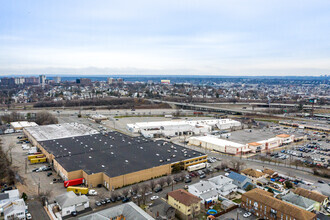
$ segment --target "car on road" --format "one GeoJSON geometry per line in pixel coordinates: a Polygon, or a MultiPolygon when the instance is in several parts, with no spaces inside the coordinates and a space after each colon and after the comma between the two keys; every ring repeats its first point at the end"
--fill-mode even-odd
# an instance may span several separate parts
{"type": "Polygon", "coordinates": [[[145,195],[146,196],[153,194],[152,193],[152,191],[148,191],[150,192],[146,192],[145,195]]]}
{"type": "Polygon", "coordinates": [[[249,212],[247,212],[243,214],[243,218],[244,216],[246,218],[251,216],[251,213],[249,212]]]}
{"type": "Polygon", "coordinates": [[[71,214],[73,216],[77,216],[77,211],[72,211],[71,214]]]}
{"type": "Polygon", "coordinates": [[[149,199],[154,200],[155,200],[159,198],[159,196],[153,196],[149,199]]]}
{"type": "Polygon", "coordinates": [[[30,220],[31,218],[32,220],[32,215],[28,212],[26,214],[26,219],[30,220]]]}
{"type": "Polygon", "coordinates": [[[101,206],[102,204],[98,201],[96,201],[95,204],[97,206],[101,206]]]}
{"type": "Polygon", "coordinates": [[[318,183],[324,184],[326,183],[322,180],[318,180],[318,183]]]}

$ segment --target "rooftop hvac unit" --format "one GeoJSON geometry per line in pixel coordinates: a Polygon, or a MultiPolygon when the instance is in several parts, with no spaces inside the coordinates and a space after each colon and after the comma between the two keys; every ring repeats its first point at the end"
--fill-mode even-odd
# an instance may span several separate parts
{"type": "Polygon", "coordinates": [[[126,163],[128,163],[128,160],[125,160],[126,163]]]}
{"type": "Polygon", "coordinates": [[[170,159],[167,159],[167,161],[170,161],[170,159]]]}
{"type": "Polygon", "coordinates": [[[159,160],[160,163],[164,162],[162,161],[164,160],[159,160]]]}
{"type": "Polygon", "coordinates": [[[91,157],[93,156],[89,156],[89,159],[93,158],[91,157]]]}
{"type": "Polygon", "coordinates": [[[102,168],[106,167],[103,165],[102,165],[101,164],[102,168]]]}
{"type": "Polygon", "coordinates": [[[115,154],[113,153],[115,152],[111,152],[111,155],[115,154]]]}
{"type": "Polygon", "coordinates": [[[156,156],[159,156],[159,154],[156,154],[156,156]]]}

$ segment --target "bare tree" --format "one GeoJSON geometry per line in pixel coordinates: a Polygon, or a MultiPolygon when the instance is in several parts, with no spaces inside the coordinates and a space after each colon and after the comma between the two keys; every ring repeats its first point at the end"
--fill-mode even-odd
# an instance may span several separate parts
{"type": "Polygon", "coordinates": [[[137,184],[136,184],[132,186],[132,194],[135,195],[138,193],[140,186],[137,184]]]}
{"type": "Polygon", "coordinates": [[[127,195],[128,197],[129,191],[128,189],[124,189],[122,192],[122,194],[126,199],[127,195]]]}
{"type": "Polygon", "coordinates": [[[113,192],[110,194],[110,198],[113,200],[115,200],[118,196],[117,192],[113,192]]]}
{"type": "Polygon", "coordinates": [[[42,112],[36,114],[36,123],[40,125],[56,124],[58,123],[58,119],[53,115],[50,113],[46,111],[42,111],[42,112]]]}
{"type": "Polygon", "coordinates": [[[169,187],[171,183],[172,185],[173,183],[173,177],[171,176],[167,176],[166,178],[166,182],[169,187]]]}
{"type": "Polygon", "coordinates": [[[166,179],[165,178],[161,178],[158,180],[158,184],[162,187],[164,187],[166,182],[166,179]]]}
{"type": "Polygon", "coordinates": [[[238,172],[240,172],[245,165],[245,162],[240,160],[236,160],[234,159],[230,161],[231,164],[233,169],[237,171],[238,172]]]}
{"type": "Polygon", "coordinates": [[[149,183],[150,189],[153,191],[155,188],[157,184],[157,182],[156,181],[152,179],[149,183]]]}

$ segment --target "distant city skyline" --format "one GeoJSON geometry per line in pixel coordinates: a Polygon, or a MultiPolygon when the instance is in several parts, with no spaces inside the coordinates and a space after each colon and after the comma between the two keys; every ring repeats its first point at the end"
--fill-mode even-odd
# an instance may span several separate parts
{"type": "Polygon", "coordinates": [[[11,1],[3,1],[0,10],[0,75],[62,75],[132,75],[137,74],[154,75],[186,75],[277,76],[311,76],[330,75],[330,28],[330,1],[322,0],[310,1],[306,0],[298,1],[270,0],[272,1],[254,0],[248,1],[242,0],[224,1],[220,0],[208,1],[191,1],[187,0],[177,1],[107,1],[103,0],[91,1],[67,1],[15,0],[11,1]]]}

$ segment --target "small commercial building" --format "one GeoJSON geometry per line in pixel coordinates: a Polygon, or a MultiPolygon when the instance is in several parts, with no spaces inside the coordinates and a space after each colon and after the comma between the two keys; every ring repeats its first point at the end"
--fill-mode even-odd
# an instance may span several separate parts
{"type": "Polygon", "coordinates": [[[301,220],[316,220],[316,214],[310,212],[291,204],[273,197],[273,194],[258,188],[255,188],[243,194],[241,200],[241,207],[245,209],[255,215],[259,218],[266,219],[270,219],[301,220]]]}
{"type": "Polygon", "coordinates": [[[73,212],[75,211],[78,212],[84,211],[85,209],[89,208],[89,200],[87,196],[83,195],[78,196],[72,191],[70,191],[58,196],[56,196],[55,200],[58,206],[62,217],[69,215],[73,212]]]}
{"type": "Polygon", "coordinates": [[[14,190],[9,190],[5,191],[2,193],[0,193],[0,214],[3,213],[3,208],[6,204],[19,199],[20,195],[19,190],[17,189],[12,189],[14,190]]]}
{"type": "Polygon", "coordinates": [[[175,208],[177,211],[177,215],[182,219],[188,220],[193,219],[200,213],[201,207],[201,199],[194,195],[182,189],[179,189],[168,193],[168,204],[175,208]]]}
{"type": "Polygon", "coordinates": [[[218,138],[215,136],[208,135],[210,136],[206,136],[192,137],[188,140],[189,144],[197,146],[222,153],[231,154],[235,155],[238,154],[246,154],[250,152],[252,150],[246,145],[218,138]]]}

